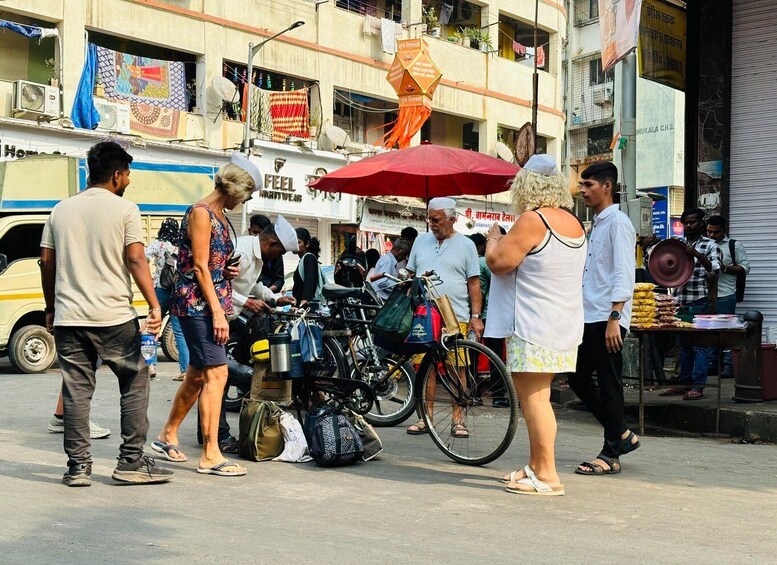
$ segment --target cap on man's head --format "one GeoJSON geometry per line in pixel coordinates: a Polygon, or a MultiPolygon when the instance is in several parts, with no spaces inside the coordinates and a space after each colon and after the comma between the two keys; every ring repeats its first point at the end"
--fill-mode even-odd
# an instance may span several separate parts
{"type": "Polygon", "coordinates": [[[431,211],[455,209],[456,205],[456,201],[452,198],[448,197],[437,197],[431,199],[428,204],[428,210],[431,211]]]}
{"type": "Polygon", "coordinates": [[[243,154],[237,151],[232,153],[231,159],[231,163],[238,166],[249,174],[255,182],[255,190],[261,190],[263,187],[263,178],[261,173],[257,166],[252,162],[243,154]]]}
{"type": "Polygon", "coordinates": [[[523,169],[536,172],[546,176],[556,175],[560,174],[555,158],[553,156],[545,154],[535,154],[529,159],[523,167],[523,169]]]}
{"type": "Polygon", "coordinates": [[[275,221],[275,232],[280,242],[283,246],[286,252],[290,252],[297,253],[299,250],[298,238],[295,230],[287,220],[280,214],[275,221]]]}

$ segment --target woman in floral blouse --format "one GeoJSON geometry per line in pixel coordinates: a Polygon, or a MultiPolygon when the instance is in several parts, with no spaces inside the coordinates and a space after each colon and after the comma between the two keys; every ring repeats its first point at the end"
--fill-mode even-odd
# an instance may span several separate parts
{"type": "Polygon", "coordinates": [[[229,333],[227,315],[233,313],[231,280],[238,275],[238,267],[230,267],[234,245],[225,211],[248,201],[255,189],[261,186],[261,176],[257,168],[244,156],[238,154],[215,175],[215,190],[188,209],[182,221],[178,263],[178,279],[171,297],[171,314],[179,316],[190,354],[190,362],[185,378],[176,394],[167,422],[152,448],[171,461],[187,461],[186,457],[178,445],[178,428],[193,405],[199,399],[203,448],[197,472],[222,476],[237,476],[246,474],[246,469],[223,457],[218,444],[218,424],[223,394],[227,379],[227,361],[225,347],[229,333]]]}

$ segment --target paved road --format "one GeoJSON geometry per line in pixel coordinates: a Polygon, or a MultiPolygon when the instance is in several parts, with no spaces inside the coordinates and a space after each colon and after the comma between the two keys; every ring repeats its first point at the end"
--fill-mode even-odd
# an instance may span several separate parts
{"type": "MultiPolygon", "coordinates": [[[[6,360],[0,360],[0,563],[341,563],[581,563],[775,562],[777,554],[777,446],[732,444],[721,440],[652,437],[643,439],[643,448],[624,459],[624,474],[612,477],[584,477],[573,474],[574,464],[597,453],[599,432],[584,412],[559,412],[558,463],[568,496],[553,498],[522,497],[505,493],[497,482],[502,473],[523,464],[527,454],[524,427],[520,426],[513,446],[500,460],[484,468],[461,467],[445,458],[425,436],[407,436],[402,428],[379,429],[386,450],[380,460],[340,469],[321,469],[310,464],[248,463],[249,475],[239,479],[196,475],[195,418],[185,421],[181,441],[191,460],[176,466],[175,481],[163,486],[115,486],[110,477],[118,447],[118,395],[112,374],[101,372],[93,403],[93,420],[115,431],[111,438],[94,441],[94,484],[86,489],[67,488],[60,484],[65,462],[59,435],[45,431],[59,389],[58,374],[30,375],[12,374],[6,360]]],[[[173,364],[162,364],[160,381],[152,383],[151,433],[155,433],[164,420],[177,384],[169,379],[176,372],[173,364]]]]}

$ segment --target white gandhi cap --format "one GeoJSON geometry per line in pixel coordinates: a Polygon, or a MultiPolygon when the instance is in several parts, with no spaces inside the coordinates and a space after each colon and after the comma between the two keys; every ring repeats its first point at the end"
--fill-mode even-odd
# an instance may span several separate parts
{"type": "Polygon", "coordinates": [[[282,215],[278,215],[274,225],[276,234],[280,242],[283,246],[286,252],[292,252],[296,253],[299,251],[298,238],[295,230],[291,225],[282,215]]]}
{"type": "Polygon", "coordinates": [[[452,198],[448,197],[437,197],[431,199],[428,204],[428,210],[432,211],[441,210],[455,209],[456,205],[456,201],[452,198]]]}
{"type": "Polygon", "coordinates": [[[255,182],[255,190],[261,190],[263,187],[263,178],[261,173],[257,166],[252,162],[246,156],[239,152],[236,151],[232,153],[231,159],[231,163],[238,166],[249,174],[255,182]]]}
{"type": "Polygon", "coordinates": [[[527,161],[523,168],[523,169],[533,171],[548,176],[561,174],[558,168],[554,157],[546,154],[535,154],[527,161]]]}

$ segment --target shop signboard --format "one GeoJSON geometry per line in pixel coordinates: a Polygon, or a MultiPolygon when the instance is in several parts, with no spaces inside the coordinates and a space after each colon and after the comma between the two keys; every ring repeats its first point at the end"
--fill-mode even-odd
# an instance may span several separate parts
{"type": "Polygon", "coordinates": [[[682,237],[684,234],[684,227],[679,217],[671,217],[670,221],[671,229],[670,237],[682,237]]]}
{"type": "Polygon", "coordinates": [[[295,147],[272,144],[272,148],[262,146],[262,157],[251,157],[263,174],[264,188],[248,202],[247,214],[257,212],[269,215],[280,214],[292,217],[304,217],[345,222],[355,222],[355,197],[347,194],[326,192],[307,186],[310,182],[344,165],[346,161],[341,157],[328,157],[317,152],[310,154],[301,153],[295,147]]]}
{"type": "Polygon", "coordinates": [[[413,227],[420,233],[426,232],[425,212],[424,208],[405,207],[367,199],[364,203],[362,218],[359,228],[363,232],[380,233],[390,235],[398,235],[406,227],[413,227]]]}
{"type": "Polygon", "coordinates": [[[669,235],[668,202],[668,187],[651,188],[649,192],[659,194],[665,198],[652,201],[652,217],[653,233],[661,239],[666,239],[669,235]]]}
{"type": "Polygon", "coordinates": [[[684,9],[660,0],[643,0],[642,11],[639,30],[639,39],[638,60],[641,77],[682,91],[685,86],[686,52],[686,13],[684,9]]]}
{"type": "Polygon", "coordinates": [[[508,231],[517,218],[509,209],[507,205],[503,205],[488,203],[481,201],[476,202],[462,203],[457,206],[457,211],[461,216],[458,223],[466,233],[487,232],[494,223],[500,224],[506,230],[508,231]]]}

